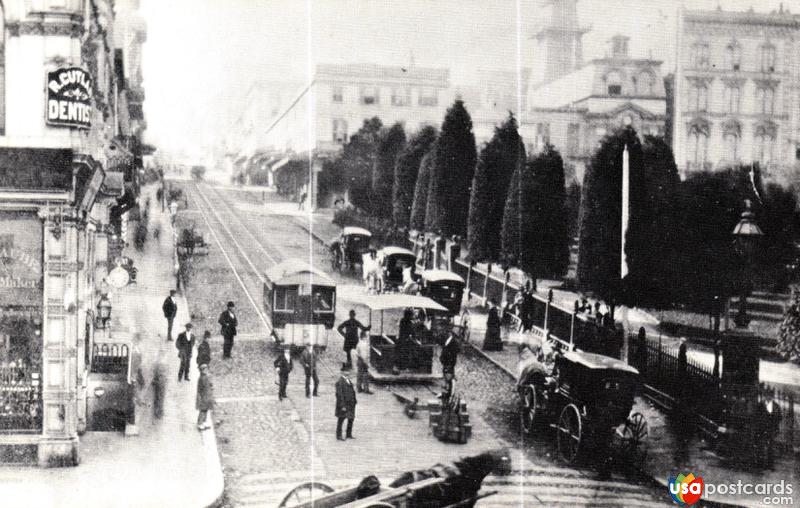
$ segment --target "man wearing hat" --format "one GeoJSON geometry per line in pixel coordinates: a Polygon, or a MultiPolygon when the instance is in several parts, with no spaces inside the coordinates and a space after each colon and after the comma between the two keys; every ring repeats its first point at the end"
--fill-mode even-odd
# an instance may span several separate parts
{"type": "Polygon", "coordinates": [[[178,356],[180,359],[180,364],[178,376],[178,381],[184,380],[189,381],[190,363],[195,343],[195,338],[192,332],[192,324],[188,322],[185,326],[185,331],[180,333],[177,338],[176,347],[178,350],[178,356]]]}
{"type": "Polygon", "coordinates": [[[208,365],[204,364],[199,366],[200,372],[200,376],[198,380],[196,402],[196,408],[199,412],[198,417],[197,424],[198,430],[205,430],[211,428],[206,422],[208,411],[213,409],[215,403],[213,391],[213,385],[208,374],[208,365]]]}
{"type": "Polygon", "coordinates": [[[167,340],[172,341],[172,330],[174,319],[177,313],[177,305],[175,298],[176,290],[172,289],[169,294],[165,299],[162,305],[162,312],[167,321],[167,340]]]}
{"type": "Polygon", "coordinates": [[[301,354],[300,358],[305,374],[305,393],[307,398],[310,398],[311,394],[310,384],[313,379],[313,396],[317,397],[318,393],[319,378],[317,374],[316,365],[316,353],[311,343],[307,342],[305,348],[301,354]]]}
{"type": "Polygon", "coordinates": [[[221,325],[221,333],[224,339],[223,346],[223,358],[230,358],[234,341],[234,337],[237,333],[238,322],[234,312],[234,302],[228,301],[226,310],[222,312],[217,322],[221,325]]]}
{"type": "Polygon", "coordinates": [[[355,415],[355,407],[357,402],[355,390],[348,376],[348,369],[343,368],[335,386],[336,400],[336,406],[335,415],[337,418],[337,423],[336,434],[337,440],[354,439],[352,432],[355,415]],[[347,419],[346,438],[342,438],[342,427],[345,419],[347,419]]]}
{"type": "Polygon", "coordinates": [[[209,330],[205,330],[203,334],[202,340],[198,346],[197,364],[199,369],[200,365],[206,364],[206,365],[210,364],[211,358],[210,346],[208,340],[212,334],[209,330]]]}

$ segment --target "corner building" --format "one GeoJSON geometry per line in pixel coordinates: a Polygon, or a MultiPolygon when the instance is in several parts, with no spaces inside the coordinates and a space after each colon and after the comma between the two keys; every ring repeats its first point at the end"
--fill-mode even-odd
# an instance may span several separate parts
{"type": "MultiPolygon", "coordinates": [[[[110,243],[119,237],[121,221],[136,202],[144,121],[131,105],[141,107],[142,91],[128,88],[139,76],[126,77],[125,58],[133,45],[115,46],[115,12],[133,12],[138,6],[136,1],[87,0],[32,0],[1,3],[3,44],[0,56],[0,264],[5,268],[0,276],[0,461],[34,461],[42,466],[78,465],[80,436],[87,424],[85,389],[93,343],[99,282],[107,275],[110,243]]],[[[122,29],[143,32],[142,24],[128,24],[122,29]]],[[[121,37],[128,42],[137,38],[121,37]]]]}

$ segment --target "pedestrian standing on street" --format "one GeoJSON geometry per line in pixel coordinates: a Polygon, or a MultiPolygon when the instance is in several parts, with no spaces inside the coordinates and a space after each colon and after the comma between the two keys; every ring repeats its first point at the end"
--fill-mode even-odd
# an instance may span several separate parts
{"type": "Polygon", "coordinates": [[[178,375],[178,381],[184,380],[188,381],[190,380],[189,376],[191,360],[195,343],[195,338],[192,332],[192,324],[188,322],[185,326],[185,331],[178,335],[176,343],[176,347],[178,350],[178,356],[180,359],[180,365],[178,375]]]}
{"type": "Polygon", "coordinates": [[[357,358],[357,391],[360,393],[372,394],[369,388],[369,372],[368,374],[369,365],[370,349],[369,336],[367,332],[362,332],[359,342],[356,348],[357,358]]]}
{"type": "Polygon", "coordinates": [[[288,397],[286,390],[288,383],[289,373],[293,370],[293,365],[290,354],[289,347],[283,350],[282,354],[275,359],[274,364],[275,369],[278,379],[279,391],[278,396],[280,401],[288,397]]]}
{"type": "Polygon", "coordinates": [[[200,376],[198,380],[196,402],[196,408],[199,412],[197,422],[197,426],[198,430],[205,430],[210,428],[210,425],[206,422],[208,410],[213,410],[215,403],[213,391],[213,385],[209,376],[207,363],[199,366],[200,372],[200,376]]]}
{"type": "Polygon", "coordinates": [[[495,301],[491,298],[490,303],[490,307],[487,319],[486,331],[482,349],[485,351],[502,351],[503,345],[501,338],[501,322],[497,305],[495,301]]]}
{"type": "Polygon", "coordinates": [[[217,322],[221,325],[221,333],[223,337],[223,358],[227,359],[231,357],[231,354],[234,343],[234,337],[236,336],[238,323],[234,310],[235,306],[233,301],[228,301],[226,310],[222,312],[217,322]]]}
{"type": "Polygon", "coordinates": [[[159,357],[153,367],[153,376],[151,381],[151,385],[153,390],[153,415],[156,420],[160,419],[163,415],[164,401],[167,383],[166,378],[166,369],[164,356],[165,350],[163,349],[159,352],[159,357]]]}
{"type": "Polygon", "coordinates": [[[454,333],[450,331],[446,340],[442,347],[442,350],[440,354],[440,360],[442,367],[443,374],[450,373],[454,374],[459,350],[459,345],[454,333]]]}
{"type": "Polygon", "coordinates": [[[173,289],[169,291],[169,296],[163,301],[162,308],[163,314],[167,321],[167,340],[172,342],[172,329],[174,320],[177,313],[177,305],[175,297],[177,291],[173,289]]]}
{"type": "Polygon", "coordinates": [[[171,218],[171,224],[174,226],[177,213],[178,209],[178,204],[176,200],[174,200],[170,202],[169,206],[169,210],[171,218]]]}
{"type": "Polygon", "coordinates": [[[356,394],[352,384],[349,378],[347,369],[342,369],[340,376],[335,385],[336,401],[336,406],[335,415],[337,418],[336,434],[337,440],[343,441],[345,439],[355,439],[352,433],[355,414],[355,408],[357,403],[356,394]],[[342,438],[342,427],[345,420],[347,420],[346,437],[342,438]]]}
{"type": "Polygon", "coordinates": [[[198,367],[203,364],[210,365],[211,358],[210,345],[208,341],[211,335],[210,331],[206,330],[204,332],[202,340],[198,347],[197,362],[198,367]]]}
{"type": "Polygon", "coordinates": [[[310,384],[313,378],[313,396],[318,396],[318,389],[319,381],[316,369],[316,353],[314,350],[313,346],[309,341],[301,355],[301,363],[304,369],[305,377],[305,393],[307,398],[310,398],[311,394],[310,384]]]}
{"type": "Polygon", "coordinates": [[[349,310],[349,319],[343,322],[338,326],[337,330],[344,338],[344,342],[343,349],[346,354],[346,362],[343,367],[348,370],[352,369],[351,351],[357,346],[360,331],[369,331],[372,326],[364,326],[361,322],[356,319],[356,314],[355,310],[349,310]]]}

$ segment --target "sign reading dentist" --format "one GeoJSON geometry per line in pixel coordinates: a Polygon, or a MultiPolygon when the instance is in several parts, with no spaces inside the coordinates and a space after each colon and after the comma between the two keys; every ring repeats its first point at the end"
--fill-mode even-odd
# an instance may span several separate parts
{"type": "Polygon", "coordinates": [[[62,126],[82,128],[91,128],[93,86],[92,79],[88,72],[78,67],[61,68],[47,73],[47,125],[62,126]]]}

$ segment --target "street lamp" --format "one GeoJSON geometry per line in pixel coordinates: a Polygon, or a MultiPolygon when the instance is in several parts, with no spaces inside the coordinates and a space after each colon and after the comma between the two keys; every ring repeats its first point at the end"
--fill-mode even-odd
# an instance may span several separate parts
{"type": "Polygon", "coordinates": [[[106,329],[111,316],[111,312],[112,306],[107,294],[108,293],[103,293],[100,298],[97,305],[97,320],[98,328],[102,329],[106,329]]]}
{"type": "Polygon", "coordinates": [[[751,209],[751,200],[745,200],[745,210],[742,212],[740,220],[735,227],[732,233],[734,240],[734,247],[741,258],[743,263],[741,292],[739,302],[739,309],[734,321],[737,327],[746,329],[751,319],[747,316],[746,305],[746,300],[751,287],[750,274],[750,267],[753,262],[753,255],[759,241],[764,234],[763,232],[755,221],[755,214],[751,209]]]}

